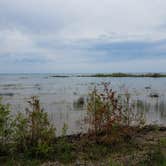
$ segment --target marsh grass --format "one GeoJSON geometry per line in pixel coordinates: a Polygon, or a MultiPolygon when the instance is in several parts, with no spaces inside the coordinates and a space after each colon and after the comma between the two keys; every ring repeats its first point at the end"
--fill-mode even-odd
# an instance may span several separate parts
{"type": "Polygon", "coordinates": [[[123,96],[119,96],[119,100],[121,104],[122,108],[121,115],[122,113],[122,122],[123,120],[122,124],[126,126],[131,126],[133,125],[138,127],[142,127],[144,126],[146,121],[145,118],[145,114],[146,108],[145,110],[143,103],[139,101],[141,100],[132,101],[131,96],[127,91],[126,91],[124,95],[123,96]]]}

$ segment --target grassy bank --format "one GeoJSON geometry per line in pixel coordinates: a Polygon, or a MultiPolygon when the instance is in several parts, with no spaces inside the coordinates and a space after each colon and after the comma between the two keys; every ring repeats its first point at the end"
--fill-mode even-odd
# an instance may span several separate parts
{"type": "Polygon", "coordinates": [[[0,161],[1,165],[41,165],[45,166],[50,165],[77,165],[102,166],[100,165],[107,166],[105,165],[112,166],[141,166],[139,165],[146,166],[152,165],[155,166],[166,166],[166,128],[160,128],[156,126],[147,126],[141,129],[135,128],[131,129],[132,133],[130,138],[124,138],[116,142],[116,141],[109,144],[101,143],[95,141],[91,136],[87,134],[83,135],[79,134],[80,135],[67,136],[56,138],[54,143],[52,145],[53,150],[52,151],[47,158],[28,157],[26,154],[16,153],[11,156],[1,156],[0,161]]]}

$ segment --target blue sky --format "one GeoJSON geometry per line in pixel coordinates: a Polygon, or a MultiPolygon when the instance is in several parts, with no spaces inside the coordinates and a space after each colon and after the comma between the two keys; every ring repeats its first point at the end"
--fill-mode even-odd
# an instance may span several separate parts
{"type": "Polygon", "coordinates": [[[0,0],[0,73],[37,73],[42,72],[46,73],[51,72],[57,73],[102,72],[166,72],[166,1],[162,0],[101,0],[103,1],[95,0],[27,0],[0,0]]]}

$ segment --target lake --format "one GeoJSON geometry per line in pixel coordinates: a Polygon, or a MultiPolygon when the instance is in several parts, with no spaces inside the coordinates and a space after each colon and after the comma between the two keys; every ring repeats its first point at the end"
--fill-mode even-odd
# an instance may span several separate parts
{"type": "Polygon", "coordinates": [[[3,98],[3,103],[11,103],[11,108],[14,113],[18,111],[24,111],[27,106],[28,108],[27,100],[32,96],[39,96],[41,103],[44,108],[48,113],[50,121],[56,126],[57,130],[57,134],[59,134],[65,122],[68,126],[68,134],[71,134],[79,132],[83,132],[87,129],[84,121],[86,113],[86,103],[87,97],[90,91],[92,91],[95,86],[100,89],[104,88],[103,87],[102,82],[111,82],[111,88],[119,94],[130,93],[132,101],[137,101],[139,109],[144,110],[147,124],[151,124],[166,125],[166,78],[133,78],[127,77],[123,78],[95,77],[76,77],[75,75],[71,77],[53,77],[52,78],[53,74],[0,74],[0,94],[3,98]],[[79,105],[77,104],[80,99],[86,102],[85,104],[79,105]]]}

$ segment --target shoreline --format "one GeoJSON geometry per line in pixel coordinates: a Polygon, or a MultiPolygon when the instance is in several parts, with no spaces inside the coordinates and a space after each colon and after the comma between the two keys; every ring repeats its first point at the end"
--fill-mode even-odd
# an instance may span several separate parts
{"type": "Polygon", "coordinates": [[[159,165],[161,162],[165,164],[166,162],[166,127],[160,127],[153,125],[155,126],[146,126],[140,129],[139,127],[130,128],[130,134],[122,136],[122,140],[115,140],[111,143],[106,143],[96,142],[92,136],[88,134],[76,134],[68,136],[57,137],[56,141],[62,149],[64,148],[66,151],[60,151],[61,154],[57,153],[57,154],[53,154],[49,158],[51,159],[34,159],[28,160],[30,159],[20,157],[21,154],[19,154],[15,157],[11,159],[10,156],[6,156],[6,158],[0,158],[0,163],[4,165],[10,163],[21,165],[33,165],[48,166],[46,165],[62,166],[66,165],[71,166],[77,165],[96,166],[106,165],[119,166],[128,166],[129,162],[131,166],[140,166],[141,164],[147,166],[153,164],[159,165]],[[56,156],[54,160],[54,155],[56,156]]]}
{"type": "Polygon", "coordinates": [[[166,74],[156,73],[152,73],[138,74],[124,73],[114,73],[108,74],[100,73],[96,73],[98,74],[84,75],[80,75],[77,77],[128,77],[139,78],[137,77],[142,78],[148,77],[153,78],[166,78],[166,74]]]}

